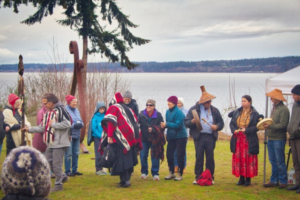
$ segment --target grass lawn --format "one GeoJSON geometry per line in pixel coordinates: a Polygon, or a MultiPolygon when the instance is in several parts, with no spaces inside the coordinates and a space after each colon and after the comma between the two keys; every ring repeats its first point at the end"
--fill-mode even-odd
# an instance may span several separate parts
{"type": "MultiPolygon", "coordinates": [[[[263,144],[260,142],[259,167],[259,175],[252,180],[252,185],[248,187],[240,186],[235,186],[238,179],[231,174],[231,155],[229,145],[229,141],[217,141],[215,152],[216,169],[215,170],[215,185],[203,187],[193,185],[194,177],[194,170],[195,154],[193,141],[189,140],[187,147],[187,156],[188,158],[186,172],[183,176],[184,180],[176,182],[172,180],[168,181],[164,180],[164,176],[168,174],[167,164],[166,160],[161,164],[160,173],[161,181],[153,181],[151,175],[145,180],[140,180],[140,163],[135,168],[135,172],[131,179],[132,187],[123,189],[116,187],[119,180],[119,176],[99,176],[95,175],[94,160],[93,146],[88,147],[90,154],[81,154],[79,161],[79,171],[85,175],[81,176],[71,177],[69,181],[65,183],[63,191],[51,194],[48,198],[55,200],[60,199],[150,199],[220,199],[272,199],[299,199],[300,195],[295,193],[294,191],[280,190],[276,188],[265,188],[262,186],[263,182],[263,144]]],[[[1,155],[0,164],[2,166],[6,151],[5,144],[4,144],[1,155]]],[[[270,165],[267,161],[267,182],[269,181],[270,171],[270,165]]],[[[1,199],[4,195],[0,190],[1,199]]],[[[289,148],[287,145],[286,153],[289,148]]],[[[51,183],[54,184],[54,178],[51,183]]],[[[152,161],[149,160],[150,166],[152,161]]],[[[289,169],[292,164],[291,160],[289,169]]]]}

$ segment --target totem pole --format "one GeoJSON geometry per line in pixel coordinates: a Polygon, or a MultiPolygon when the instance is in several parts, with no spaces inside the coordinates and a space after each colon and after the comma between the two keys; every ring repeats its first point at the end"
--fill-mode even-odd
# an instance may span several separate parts
{"type": "Polygon", "coordinates": [[[89,152],[85,146],[82,142],[83,141],[85,136],[86,122],[86,114],[85,101],[83,87],[81,72],[81,69],[84,68],[84,63],[82,59],[79,59],[79,56],[78,45],[76,41],[71,41],[69,45],[69,49],[70,53],[74,55],[74,68],[72,82],[70,94],[74,96],[75,96],[76,90],[77,85],[78,85],[78,89],[80,105],[80,109],[79,107],[81,117],[84,124],[84,126],[81,130],[80,139],[80,146],[81,150],[85,153],[89,152]]]}

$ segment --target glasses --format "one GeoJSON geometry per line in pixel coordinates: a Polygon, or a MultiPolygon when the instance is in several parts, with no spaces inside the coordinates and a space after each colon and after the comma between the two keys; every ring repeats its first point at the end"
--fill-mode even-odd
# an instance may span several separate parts
{"type": "Polygon", "coordinates": [[[155,105],[151,104],[146,104],[147,107],[153,107],[155,105]]]}

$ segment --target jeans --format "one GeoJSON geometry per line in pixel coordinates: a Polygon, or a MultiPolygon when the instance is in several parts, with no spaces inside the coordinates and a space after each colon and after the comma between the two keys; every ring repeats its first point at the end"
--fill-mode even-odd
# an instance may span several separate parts
{"type": "MultiPolygon", "coordinates": [[[[148,175],[148,158],[149,150],[151,147],[151,142],[142,142],[143,148],[140,153],[141,167],[141,173],[144,174],[148,175]]],[[[152,176],[159,175],[159,167],[160,167],[159,163],[159,159],[156,159],[151,156],[151,160],[152,164],[151,171],[152,176]]]]}
{"type": "Polygon", "coordinates": [[[74,139],[76,138],[72,138],[71,145],[71,146],[67,148],[67,150],[65,154],[65,173],[71,173],[71,162],[72,164],[72,173],[73,173],[77,172],[78,164],[78,159],[80,151],[80,138],[74,139]]]}
{"type": "Polygon", "coordinates": [[[268,150],[269,160],[272,166],[272,174],[270,180],[272,183],[276,184],[280,182],[282,184],[287,184],[287,170],[285,162],[285,148],[286,140],[268,140],[267,144],[268,150]]]}

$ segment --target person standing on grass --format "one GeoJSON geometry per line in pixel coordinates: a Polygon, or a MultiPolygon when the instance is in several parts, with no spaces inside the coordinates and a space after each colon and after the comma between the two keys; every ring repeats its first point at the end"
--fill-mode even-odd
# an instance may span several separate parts
{"type": "Polygon", "coordinates": [[[133,110],[136,116],[138,116],[139,112],[138,104],[137,104],[135,99],[132,99],[132,94],[128,89],[123,95],[123,101],[125,104],[127,106],[133,110]]]}
{"type": "Polygon", "coordinates": [[[131,186],[130,180],[133,170],[134,166],[138,163],[137,154],[138,150],[142,150],[141,138],[137,118],[132,110],[127,107],[123,102],[123,97],[118,91],[114,96],[106,113],[104,118],[101,123],[104,130],[101,140],[100,149],[102,154],[105,147],[106,148],[108,144],[115,150],[116,154],[116,160],[114,166],[113,164],[111,175],[119,175],[120,177],[119,187],[124,188],[131,186]]]}
{"type": "Polygon", "coordinates": [[[168,101],[168,105],[169,109],[166,112],[166,122],[161,122],[161,128],[167,128],[167,142],[168,140],[167,149],[167,158],[169,170],[169,175],[165,177],[165,180],[169,180],[173,179],[176,181],[180,181],[182,180],[184,165],[184,157],[186,152],[187,134],[186,129],[184,125],[184,119],[185,117],[182,111],[177,107],[178,99],[176,96],[170,96],[167,101],[168,101]],[[174,161],[174,155],[176,148],[177,150],[178,169],[179,173],[176,177],[174,173],[175,172],[174,161]]]}
{"type": "Polygon", "coordinates": [[[215,99],[216,97],[206,92],[205,87],[201,86],[202,95],[199,101],[195,105],[190,108],[186,117],[185,118],[185,126],[190,129],[190,134],[193,138],[195,147],[196,154],[195,171],[195,179],[193,184],[197,184],[197,180],[203,171],[204,161],[204,153],[206,158],[206,167],[210,172],[212,176],[213,180],[214,180],[215,163],[214,158],[214,151],[217,139],[218,139],[218,131],[222,130],[224,126],[224,122],[222,117],[219,111],[216,107],[212,106],[212,99],[215,99]],[[197,128],[195,119],[192,113],[193,110],[196,110],[202,127],[201,131],[197,128]]]}
{"type": "MultiPolygon", "coordinates": [[[[21,101],[17,95],[12,93],[8,97],[8,103],[5,107],[3,111],[4,118],[4,122],[10,127],[6,129],[6,142],[7,156],[11,150],[21,145],[22,141],[21,127],[22,121],[22,114],[20,109],[21,101]]],[[[29,127],[31,126],[26,117],[25,115],[25,124],[28,128],[29,127]]],[[[28,134],[29,140],[31,140],[31,136],[32,135],[28,134]]]]}
{"type": "Polygon", "coordinates": [[[82,120],[80,114],[79,110],[76,108],[77,104],[77,98],[71,95],[67,95],[65,98],[68,105],[65,107],[71,117],[72,121],[71,130],[71,146],[67,148],[65,155],[65,172],[67,176],[84,175],[76,170],[78,170],[78,161],[80,150],[80,132],[84,125],[82,120]],[[71,170],[72,167],[72,172],[71,170]]]}
{"type": "MultiPolygon", "coordinates": [[[[178,108],[182,111],[185,116],[187,115],[188,111],[184,106],[184,99],[181,97],[178,98],[178,102],[177,104],[178,108]]],[[[175,173],[179,172],[178,171],[178,167],[177,154],[177,150],[176,148],[174,155],[174,159],[175,173]]],[[[187,159],[187,156],[185,152],[184,161],[184,171],[185,171],[187,159]]],[[[188,134],[188,129],[187,132],[188,134]]]]}
{"type": "Polygon", "coordinates": [[[1,156],[3,141],[5,137],[6,131],[7,130],[9,130],[9,126],[4,123],[4,116],[2,112],[0,110],[0,154],[1,156]]]}
{"type": "Polygon", "coordinates": [[[257,134],[258,130],[256,126],[259,121],[260,117],[258,113],[252,105],[252,98],[248,95],[244,95],[241,102],[242,106],[235,111],[230,113],[229,117],[232,117],[230,124],[230,128],[233,135],[231,138],[230,145],[231,152],[233,153],[232,160],[232,174],[240,178],[237,185],[250,186],[251,184],[251,178],[252,178],[258,175],[258,161],[257,156],[259,153],[259,142],[257,134]]]}
{"type": "Polygon", "coordinates": [[[63,105],[54,94],[50,93],[46,93],[42,98],[42,102],[49,111],[43,116],[43,122],[39,124],[39,126],[28,128],[27,126],[23,129],[31,133],[35,133],[44,132],[43,137],[43,142],[47,144],[46,155],[47,161],[49,162],[51,170],[55,175],[55,187],[51,189],[51,192],[55,192],[59,191],[63,189],[63,183],[69,180],[68,176],[62,172],[63,161],[66,150],[70,145],[70,131],[72,120],[69,114],[63,105]]]}
{"type": "Polygon", "coordinates": [[[158,112],[155,108],[156,103],[155,100],[149,99],[146,104],[146,109],[140,112],[138,116],[138,123],[139,121],[142,137],[142,144],[143,148],[140,153],[141,167],[141,171],[142,175],[139,177],[142,179],[146,179],[148,175],[148,157],[150,147],[151,149],[151,163],[152,161],[151,173],[153,177],[153,180],[160,180],[159,177],[160,158],[163,162],[164,158],[164,148],[165,140],[164,133],[159,124],[164,121],[162,116],[160,112],[158,112]]]}
{"type": "Polygon", "coordinates": [[[283,189],[287,187],[287,168],[285,162],[285,149],[287,128],[289,120],[290,114],[288,108],[282,102],[287,100],[282,96],[282,91],[278,89],[274,89],[274,90],[266,94],[269,98],[270,97],[273,104],[273,108],[271,112],[271,117],[273,121],[272,125],[264,124],[264,125],[268,139],[267,145],[268,149],[269,160],[272,166],[272,174],[270,178],[270,182],[264,185],[264,187],[279,187],[279,189],[283,189]]]}
{"type": "Polygon", "coordinates": [[[104,171],[102,166],[100,166],[100,162],[101,156],[100,152],[98,151],[100,144],[101,139],[103,130],[101,123],[105,115],[106,109],[105,103],[102,101],[97,103],[95,111],[93,116],[91,120],[89,125],[88,136],[88,147],[93,141],[94,143],[95,161],[96,175],[104,175],[108,174],[104,171]]]}
{"type": "Polygon", "coordinates": [[[292,186],[287,188],[287,190],[296,190],[296,193],[300,193],[300,84],[299,84],[295,86],[294,87],[291,91],[294,101],[294,103],[292,109],[292,114],[288,126],[287,130],[290,136],[290,141],[292,152],[293,164],[295,171],[296,184],[292,186]]]}

